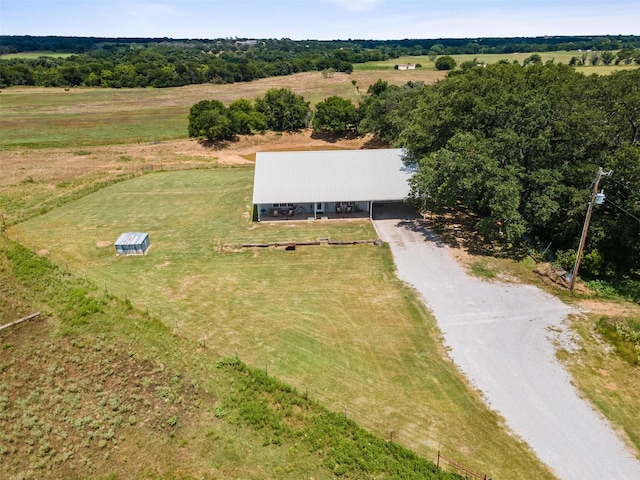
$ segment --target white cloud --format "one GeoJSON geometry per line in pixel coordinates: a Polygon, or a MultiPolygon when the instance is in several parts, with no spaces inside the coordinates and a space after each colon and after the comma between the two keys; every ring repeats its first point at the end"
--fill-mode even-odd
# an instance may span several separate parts
{"type": "Polygon", "coordinates": [[[353,11],[370,11],[375,9],[384,2],[381,0],[327,0],[330,2],[346,10],[353,11]]]}

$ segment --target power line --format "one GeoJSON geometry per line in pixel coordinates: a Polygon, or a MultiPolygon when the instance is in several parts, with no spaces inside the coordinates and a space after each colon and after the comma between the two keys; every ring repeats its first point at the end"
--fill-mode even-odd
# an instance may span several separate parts
{"type": "Polygon", "coordinates": [[[614,179],[611,175],[608,179],[621,186],[627,189],[633,194],[636,196],[640,196],[640,194],[633,189],[627,185],[614,179]]]}
{"type": "Polygon", "coordinates": [[[611,204],[615,207],[621,210],[625,213],[637,220],[639,222],[640,222],[640,218],[639,218],[613,202],[607,198],[605,196],[604,200],[611,204]]]}

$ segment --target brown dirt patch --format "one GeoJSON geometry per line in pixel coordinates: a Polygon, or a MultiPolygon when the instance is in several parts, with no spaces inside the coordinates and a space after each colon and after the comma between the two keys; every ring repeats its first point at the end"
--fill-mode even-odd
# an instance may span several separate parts
{"type": "Polygon", "coordinates": [[[622,302],[621,300],[611,301],[604,299],[586,299],[579,302],[579,307],[594,316],[620,317],[624,318],[640,316],[640,306],[629,302],[622,302]]]}
{"type": "Polygon", "coordinates": [[[255,158],[255,152],[262,151],[320,149],[357,149],[372,146],[369,138],[355,138],[349,139],[315,136],[310,129],[297,133],[276,134],[272,132],[262,135],[243,136],[239,141],[226,144],[223,148],[207,146],[195,140],[184,139],[146,144],[132,144],[75,148],[57,148],[34,150],[25,150],[21,149],[0,151],[0,164],[4,173],[0,178],[0,189],[22,182],[70,182],[80,178],[97,174],[106,175],[131,172],[152,165],[160,167],[181,166],[188,168],[204,164],[230,165],[235,164],[251,164],[255,158]]]}
{"type": "Polygon", "coordinates": [[[110,241],[99,241],[95,243],[98,248],[102,248],[107,247],[112,245],[112,242],[110,241]]]}

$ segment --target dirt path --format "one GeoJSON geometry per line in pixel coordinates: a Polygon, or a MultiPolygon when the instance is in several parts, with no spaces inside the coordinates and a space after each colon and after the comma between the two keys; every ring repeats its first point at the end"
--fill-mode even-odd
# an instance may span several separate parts
{"type": "Polygon", "coordinates": [[[605,479],[640,480],[640,464],[607,424],[578,393],[572,385],[568,374],[556,359],[554,343],[565,329],[565,320],[574,310],[536,287],[483,281],[469,276],[456,261],[450,248],[440,243],[437,237],[418,220],[379,219],[374,222],[381,239],[390,243],[400,278],[416,288],[434,313],[454,361],[475,386],[482,391],[488,405],[502,415],[511,429],[528,443],[540,458],[563,480],[605,479]]]}

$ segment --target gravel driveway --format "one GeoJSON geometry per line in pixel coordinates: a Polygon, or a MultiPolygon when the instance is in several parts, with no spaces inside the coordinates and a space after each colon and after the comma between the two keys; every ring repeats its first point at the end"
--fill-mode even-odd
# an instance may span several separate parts
{"type": "Polygon", "coordinates": [[[533,286],[485,281],[469,276],[457,262],[449,248],[441,244],[433,233],[426,229],[422,221],[408,216],[403,220],[378,218],[374,222],[380,238],[390,244],[400,278],[417,289],[435,316],[453,360],[476,387],[483,392],[487,404],[502,415],[511,429],[528,443],[538,456],[563,480],[607,479],[616,480],[640,480],[640,463],[609,426],[575,390],[568,374],[555,357],[554,341],[566,327],[565,320],[574,310],[554,297],[533,286]]]}

